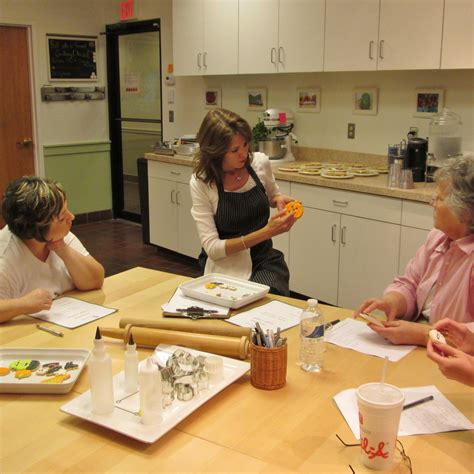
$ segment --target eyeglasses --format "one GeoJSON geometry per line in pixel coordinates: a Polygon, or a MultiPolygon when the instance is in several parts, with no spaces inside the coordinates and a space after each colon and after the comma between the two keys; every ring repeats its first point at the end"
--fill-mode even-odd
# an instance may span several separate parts
{"type": "MultiPolygon", "coordinates": [[[[402,458],[403,463],[405,464],[408,469],[409,474],[413,474],[412,464],[411,459],[406,453],[403,444],[397,438],[396,443],[396,448],[402,458]]],[[[336,436],[341,443],[346,447],[360,447],[360,443],[352,443],[354,444],[346,443],[337,433],[336,436]]],[[[351,465],[349,465],[350,470],[352,474],[355,474],[355,471],[351,465]]]]}

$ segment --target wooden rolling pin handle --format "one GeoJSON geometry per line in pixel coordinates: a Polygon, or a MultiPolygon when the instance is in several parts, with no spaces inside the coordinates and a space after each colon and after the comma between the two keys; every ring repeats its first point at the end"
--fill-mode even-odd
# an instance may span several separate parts
{"type": "Polygon", "coordinates": [[[174,345],[178,345],[208,352],[241,359],[244,360],[248,357],[249,351],[249,340],[246,336],[239,337],[234,337],[183,332],[179,331],[173,331],[128,325],[124,328],[100,328],[101,334],[106,337],[112,337],[122,339],[127,342],[131,333],[137,346],[154,348],[161,343],[174,345]]]}
{"type": "Polygon", "coordinates": [[[242,337],[240,336],[250,337],[251,333],[251,328],[244,328],[230,324],[220,320],[194,320],[183,318],[161,318],[153,320],[134,318],[120,318],[119,327],[124,328],[129,325],[141,327],[146,327],[158,329],[189,332],[194,333],[210,334],[234,337],[242,337]]]}

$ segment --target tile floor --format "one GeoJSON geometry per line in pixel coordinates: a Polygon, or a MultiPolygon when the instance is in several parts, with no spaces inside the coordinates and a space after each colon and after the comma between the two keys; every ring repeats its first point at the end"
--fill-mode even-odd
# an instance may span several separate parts
{"type": "Polygon", "coordinates": [[[139,266],[192,277],[201,276],[201,271],[196,260],[161,249],[143,243],[141,225],[119,219],[74,225],[72,231],[81,241],[87,249],[105,267],[106,277],[134,267],[139,266]]]}

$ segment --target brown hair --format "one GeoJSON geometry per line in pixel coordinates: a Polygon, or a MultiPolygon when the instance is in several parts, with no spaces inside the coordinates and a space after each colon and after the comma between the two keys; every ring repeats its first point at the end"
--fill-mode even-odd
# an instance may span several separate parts
{"type": "Polygon", "coordinates": [[[59,183],[47,179],[43,179],[35,176],[25,176],[11,182],[8,186],[3,197],[2,211],[3,217],[11,232],[23,240],[34,239],[41,242],[47,242],[46,236],[49,230],[53,218],[58,217],[63,207],[66,197],[65,192],[59,183]]]}
{"type": "MultiPolygon", "coordinates": [[[[250,144],[252,139],[252,131],[247,121],[237,114],[231,111],[224,109],[213,109],[208,112],[204,118],[199,130],[197,137],[200,147],[199,151],[195,159],[194,170],[197,178],[208,184],[214,184],[221,181],[223,173],[222,166],[224,155],[228,152],[233,136],[239,134],[243,137],[246,142],[250,144]]],[[[252,159],[251,153],[249,149],[248,162],[252,159]]]]}

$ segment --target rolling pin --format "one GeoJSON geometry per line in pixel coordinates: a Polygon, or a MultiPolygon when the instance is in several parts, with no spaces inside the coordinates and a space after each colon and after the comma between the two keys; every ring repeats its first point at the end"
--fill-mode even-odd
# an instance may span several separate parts
{"type": "Polygon", "coordinates": [[[251,333],[251,329],[237,326],[218,320],[194,320],[183,318],[163,318],[152,320],[132,318],[121,318],[119,324],[119,328],[124,328],[128,325],[168,330],[217,335],[235,337],[250,337],[251,333]]]}
{"type": "Polygon", "coordinates": [[[208,352],[241,359],[244,360],[248,357],[249,349],[249,341],[248,337],[233,337],[176,331],[127,325],[125,328],[99,328],[102,336],[122,339],[125,343],[129,340],[130,332],[133,336],[133,340],[138,346],[155,348],[159,343],[178,345],[208,352]]]}

